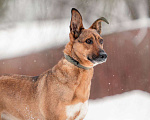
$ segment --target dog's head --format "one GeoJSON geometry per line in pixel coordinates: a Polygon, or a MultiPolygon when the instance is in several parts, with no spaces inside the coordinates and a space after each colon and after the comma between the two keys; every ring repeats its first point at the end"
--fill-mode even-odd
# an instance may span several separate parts
{"type": "Polygon", "coordinates": [[[107,58],[107,55],[103,48],[103,38],[100,36],[101,32],[101,22],[103,21],[107,23],[109,22],[103,17],[99,19],[98,19],[92,24],[90,28],[86,29],[83,26],[82,21],[82,17],[78,10],[74,8],[73,8],[71,12],[71,17],[70,28],[70,32],[69,37],[70,35],[70,41],[66,46],[64,52],[66,54],[78,61],[80,64],[86,67],[92,67],[98,64],[105,62],[107,58]]]}

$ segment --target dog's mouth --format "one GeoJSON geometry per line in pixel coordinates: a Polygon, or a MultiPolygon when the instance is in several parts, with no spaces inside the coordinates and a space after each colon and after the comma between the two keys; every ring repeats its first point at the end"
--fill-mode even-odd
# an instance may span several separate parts
{"type": "Polygon", "coordinates": [[[103,59],[105,58],[100,59],[102,58],[98,59],[94,59],[96,60],[89,58],[91,57],[87,57],[87,59],[93,63],[104,62],[106,62],[107,58],[103,59]]]}
{"type": "Polygon", "coordinates": [[[91,59],[88,55],[87,59],[93,63],[95,67],[98,63],[99,64],[106,62],[107,58],[103,58],[99,57],[93,59],[92,57],[91,59]]]}
{"type": "Polygon", "coordinates": [[[93,63],[95,62],[88,56],[87,59],[93,63]]]}

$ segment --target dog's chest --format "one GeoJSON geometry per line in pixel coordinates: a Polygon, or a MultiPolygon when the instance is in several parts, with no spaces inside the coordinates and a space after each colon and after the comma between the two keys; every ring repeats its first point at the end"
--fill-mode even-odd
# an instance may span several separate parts
{"type": "Polygon", "coordinates": [[[75,120],[79,120],[84,118],[87,112],[88,108],[88,101],[87,101],[83,103],[82,102],[72,105],[70,105],[66,106],[66,113],[67,119],[65,120],[70,120],[74,119],[75,120]]]}

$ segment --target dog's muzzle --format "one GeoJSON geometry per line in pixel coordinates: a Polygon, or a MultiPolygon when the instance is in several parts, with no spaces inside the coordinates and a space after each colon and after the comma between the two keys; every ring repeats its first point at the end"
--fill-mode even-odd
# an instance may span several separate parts
{"type": "Polygon", "coordinates": [[[107,57],[107,56],[106,52],[102,51],[103,52],[100,52],[98,57],[95,59],[93,60],[98,61],[106,61],[107,57]]]}
{"type": "Polygon", "coordinates": [[[105,62],[106,62],[107,58],[107,55],[105,51],[101,50],[100,49],[99,55],[96,56],[94,53],[92,56],[92,58],[90,58],[88,57],[89,60],[95,64],[95,63],[98,64],[105,62]]]}

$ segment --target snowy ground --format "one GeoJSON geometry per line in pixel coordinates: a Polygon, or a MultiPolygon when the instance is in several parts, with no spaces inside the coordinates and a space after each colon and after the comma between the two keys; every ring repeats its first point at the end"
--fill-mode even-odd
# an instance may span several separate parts
{"type": "Polygon", "coordinates": [[[104,99],[90,100],[89,104],[89,108],[88,113],[85,119],[83,120],[150,120],[150,94],[142,91],[137,90],[133,91],[125,93],[118,95],[108,97],[102,98],[104,99]]]}

